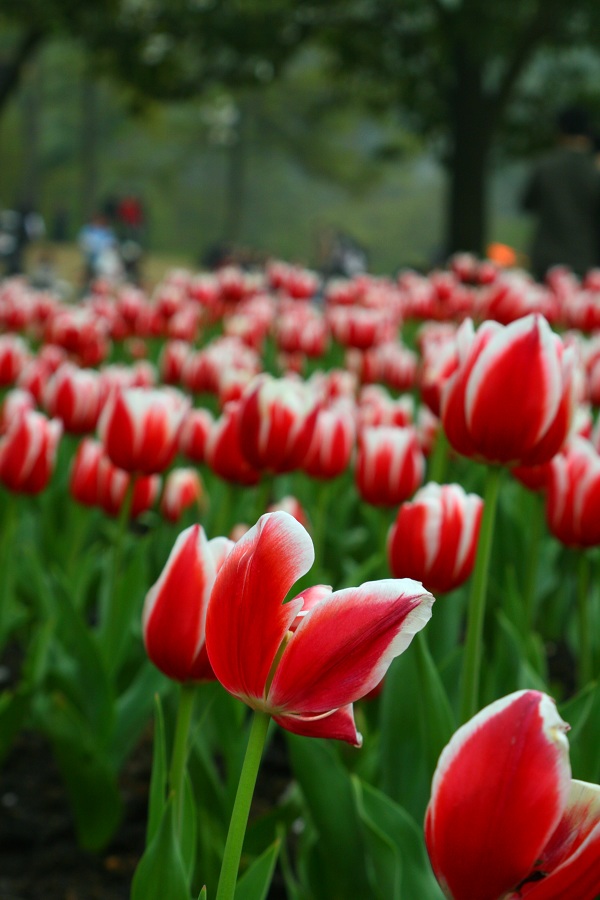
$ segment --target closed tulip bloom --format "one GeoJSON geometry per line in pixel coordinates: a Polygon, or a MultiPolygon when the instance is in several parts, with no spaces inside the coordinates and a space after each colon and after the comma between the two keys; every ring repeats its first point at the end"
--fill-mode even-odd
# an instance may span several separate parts
{"type": "Polygon", "coordinates": [[[99,436],[109,457],[116,466],[127,471],[147,474],[160,473],[170,464],[176,452],[179,429],[190,402],[174,390],[153,390],[141,388],[115,389],[108,399],[100,417],[98,428],[99,436]]]}
{"type": "Polygon", "coordinates": [[[289,495],[279,499],[267,507],[267,512],[272,512],[283,511],[294,517],[303,527],[309,529],[309,520],[306,512],[297,498],[291,495],[289,495]]]}
{"type": "Polygon", "coordinates": [[[435,483],[430,483],[416,492],[412,501],[401,505],[395,522],[390,530],[387,549],[390,568],[394,577],[410,577],[422,582],[433,593],[446,593],[461,585],[471,574],[475,560],[483,507],[483,501],[476,494],[467,494],[459,484],[439,485],[435,483]]]}
{"type": "Polygon", "coordinates": [[[411,427],[382,426],[364,428],[359,435],[355,475],[356,486],[362,499],[371,504],[391,507],[396,506],[409,498],[421,484],[424,476],[425,462],[415,429],[411,427]]]}
{"type": "Polygon", "coordinates": [[[214,675],[205,650],[205,626],[207,610],[217,572],[234,544],[224,538],[216,538],[209,542],[201,525],[193,525],[179,535],[160,577],[147,594],[144,605],[142,622],[144,641],[148,656],[155,666],[168,677],[180,682],[214,680],[214,675]]]}
{"type": "Polygon", "coordinates": [[[358,746],[362,742],[355,726],[351,704],[369,692],[381,680],[393,658],[405,650],[415,634],[429,621],[433,599],[420,584],[407,579],[372,582],[332,593],[325,587],[321,598],[297,621],[304,605],[303,593],[286,603],[282,602],[294,583],[308,571],[315,557],[312,541],[305,529],[292,517],[283,512],[266,514],[237,542],[218,573],[211,595],[206,622],[206,649],[216,677],[226,689],[254,709],[268,713],[284,728],[299,734],[340,739],[358,746]]]}
{"type": "Polygon", "coordinates": [[[488,320],[474,334],[470,321],[465,322],[457,334],[459,367],[443,389],[441,409],[442,422],[450,444],[461,454],[494,463],[532,465],[548,461],[560,450],[568,435],[575,406],[574,354],[571,348],[565,349],[560,339],[541,316],[532,314],[505,327],[488,320]]]}
{"type": "Polygon", "coordinates": [[[546,484],[546,518],[550,532],[563,543],[569,546],[580,547],[600,545],[600,456],[591,443],[583,438],[574,436],[564,452],[556,455],[549,465],[546,484]]]}
{"type": "Polygon", "coordinates": [[[188,342],[180,340],[172,340],[164,345],[160,355],[159,364],[159,368],[162,380],[166,384],[170,384],[175,385],[181,382],[183,369],[186,362],[192,352],[192,347],[188,342]]]}
{"type": "Polygon", "coordinates": [[[260,472],[252,466],[242,452],[241,445],[241,434],[239,426],[240,408],[240,401],[233,401],[225,405],[220,418],[215,421],[206,440],[205,449],[205,460],[210,469],[226,481],[246,485],[256,485],[260,479],[260,472]]]}
{"type": "Polygon", "coordinates": [[[311,443],[302,465],[303,470],[314,478],[329,479],[336,477],[346,470],[349,464],[356,440],[356,428],[353,404],[348,401],[339,401],[326,408],[319,409],[311,443]]]}
{"type": "Polygon", "coordinates": [[[204,463],[206,443],[214,424],[214,417],[208,409],[198,408],[192,408],[186,414],[179,431],[178,444],[179,452],[193,462],[204,463]]]}
{"type": "Polygon", "coordinates": [[[537,690],[518,691],[489,705],[457,731],[441,755],[433,779],[431,797],[425,820],[425,840],[434,871],[447,897],[453,900],[516,900],[525,896],[531,900],[594,900],[600,889],[600,793],[599,787],[572,780],[566,734],[569,726],[560,719],[553,700],[537,690]]]}
{"type": "Polygon", "coordinates": [[[58,419],[49,420],[42,414],[33,410],[26,410],[10,421],[6,432],[0,440],[0,481],[11,491],[30,494],[37,494],[47,486],[54,468],[57,447],[62,433],[62,424],[58,419]]]}
{"type": "Polygon", "coordinates": [[[322,314],[309,306],[295,304],[283,310],[276,322],[275,329],[275,339],[279,350],[290,355],[301,354],[313,358],[321,357],[327,348],[329,335],[326,322],[322,314]]]}
{"type": "Polygon", "coordinates": [[[101,442],[85,437],[79,444],[71,466],[70,479],[69,485],[71,494],[75,500],[83,505],[92,507],[99,504],[98,479],[100,461],[104,456],[104,450],[101,442]]]}
{"type": "Polygon", "coordinates": [[[335,306],[328,309],[327,318],[332,335],[336,341],[344,346],[364,350],[393,338],[396,328],[390,312],[385,309],[368,308],[357,306],[335,306]]]}
{"type": "MultiPolygon", "coordinates": [[[[104,452],[98,463],[97,476],[97,483],[98,495],[97,502],[107,515],[117,517],[120,513],[124,504],[131,477],[130,473],[115,466],[104,452]]],[[[130,519],[134,519],[154,506],[160,490],[161,482],[160,476],[156,475],[137,476],[135,480],[129,515],[130,519]]]]}
{"type": "Polygon", "coordinates": [[[313,390],[309,385],[291,378],[276,379],[267,375],[260,375],[240,401],[240,414],[239,421],[241,448],[244,455],[255,469],[279,473],[290,471],[300,467],[309,447],[314,429],[318,408],[313,390]]]}
{"type": "Polygon", "coordinates": [[[19,388],[14,388],[5,395],[2,405],[0,415],[0,434],[3,434],[8,428],[13,419],[19,416],[25,411],[35,409],[36,405],[35,399],[30,392],[19,388]]]}
{"type": "Polygon", "coordinates": [[[30,356],[29,350],[23,339],[13,334],[0,335],[0,386],[5,387],[14,384],[30,356]]]}
{"type": "Polygon", "coordinates": [[[199,509],[203,496],[202,482],[197,471],[191,468],[177,468],[169,472],[166,478],[160,504],[161,513],[169,522],[177,522],[186,510],[195,505],[199,509]]]}
{"type": "Polygon", "coordinates": [[[62,419],[65,431],[74,434],[83,434],[94,430],[100,413],[101,399],[101,386],[97,372],[80,368],[67,362],[54,373],[45,386],[43,398],[45,407],[49,415],[62,419]]]}

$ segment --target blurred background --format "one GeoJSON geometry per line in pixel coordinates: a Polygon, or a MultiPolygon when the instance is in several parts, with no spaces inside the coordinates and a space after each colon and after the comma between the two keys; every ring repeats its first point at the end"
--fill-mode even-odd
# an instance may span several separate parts
{"type": "Polygon", "coordinates": [[[318,3],[265,0],[23,0],[0,3],[0,210],[27,219],[28,239],[39,248],[35,266],[68,260],[84,225],[101,216],[145,254],[170,264],[209,266],[233,245],[251,261],[269,255],[321,267],[334,235],[341,233],[367,258],[370,271],[391,274],[404,265],[428,269],[459,249],[482,253],[490,242],[501,242],[525,253],[532,224],[519,207],[524,178],[534,157],[553,143],[555,111],[567,103],[583,103],[600,129],[600,7],[594,0],[504,0],[496,5],[485,0],[324,0],[318,3]]]}

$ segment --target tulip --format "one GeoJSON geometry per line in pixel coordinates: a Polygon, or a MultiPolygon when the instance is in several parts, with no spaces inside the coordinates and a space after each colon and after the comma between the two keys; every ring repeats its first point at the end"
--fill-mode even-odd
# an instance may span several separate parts
{"type": "Polygon", "coordinates": [[[371,504],[392,507],[397,505],[410,497],[422,482],[424,474],[424,457],[420,448],[416,431],[411,427],[382,427],[365,427],[359,435],[355,477],[357,488],[362,499],[371,504]]]}
{"type": "Polygon", "coordinates": [[[36,405],[34,396],[28,391],[18,388],[14,388],[6,394],[2,403],[0,414],[0,434],[5,433],[13,419],[19,416],[24,412],[28,410],[34,410],[36,405]]]}
{"type": "Polygon", "coordinates": [[[232,401],[225,406],[220,417],[214,424],[206,440],[205,449],[205,459],[208,466],[220,477],[227,481],[247,485],[257,484],[260,479],[260,472],[253,467],[242,453],[239,427],[240,407],[239,401],[232,401]]]}
{"type": "Polygon", "coordinates": [[[30,354],[27,346],[23,339],[13,334],[0,335],[0,386],[5,387],[14,384],[29,358],[30,354]]]}
{"type": "Polygon", "coordinates": [[[44,405],[49,415],[60,418],[66,431],[73,434],[81,434],[95,430],[100,411],[101,397],[101,387],[97,372],[83,369],[66,362],[55,372],[46,384],[43,395],[44,405]]]}
{"type": "Polygon", "coordinates": [[[205,625],[207,610],[217,571],[233,546],[233,542],[221,537],[208,542],[203,528],[196,524],[182,532],[178,537],[160,577],[148,593],[145,600],[142,620],[144,641],[147,654],[155,666],[168,677],[180,682],[211,680],[215,677],[207,657],[205,646],[205,625]]]}
{"type": "Polygon", "coordinates": [[[364,350],[393,338],[396,329],[393,318],[387,309],[373,309],[356,306],[336,306],[329,309],[327,319],[332,335],[336,341],[344,346],[364,350]]]}
{"type": "Polygon", "coordinates": [[[387,549],[390,568],[395,577],[410,577],[422,582],[430,590],[436,593],[446,593],[461,585],[470,575],[474,566],[483,506],[481,498],[474,494],[467,494],[459,484],[441,485],[430,483],[418,491],[411,502],[404,503],[400,508],[395,522],[390,530],[387,549]]]}
{"type": "Polygon", "coordinates": [[[277,379],[261,374],[240,401],[239,423],[242,453],[255,469],[279,473],[291,471],[300,466],[308,450],[312,437],[318,409],[314,393],[307,384],[288,378],[277,379]]]}
{"type": "Polygon", "coordinates": [[[177,450],[178,431],[190,402],[175,391],[170,389],[154,390],[139,388],[125,389],[116,389],[108,399],[99,420],[98,431],[107,454],[115,465],[129,472],[149,474],[162,472],[172,460],[177,450]]]}
{"type": "Polygon", "coordinates": [[[208,437],[214,424],[214,418],[209,410],[202,408],[191,408],[185,416],[179,431],[178,444],[179,452],[193,462],[202,463],[205,458],[205,450],[208,437]]]}
{"type": "Polygon", "coordinates": [[[191,468],[178,468],[170,471],[166,478],[160,504],[161,513],[170,522],[177,522],[188,508],[195,504],[199,509],[203,494],[202,482],[197,471],[191,468]]]}
{"type": "Polygon", "coordinates": [[[309,530],[309,520],[306,512],[297,498],[291,495],[289,495],[281,498],[268,506],[267,512],[272,512],[283,511],[292,516],[304,527],[309,530]]]}
{"type": "Polygon", "coordinates": [[[56,419],[49,420],[42,414],[33,410],[26,410],[10,421],[6,432],[0,440],[0,481],[11,491],[36,495],[46,487],[53,472],[57,448],[62,432],[62,423],[56,419]]]}
{"type": "Polygon", "coordinates": [[[211,597],[206,622],[206,642],[209,659],[218,680],[229,691],[254,709],[271,715],[284,728],[302,735],[337,738],[360,746],[361,740],[354,723],[351,704],[369,692],[380,682],[393,658],[405,650],[414,636],[429,620],[433,598],[419,584],[408,579],[373,582],[333,593],[325,588],[322,599],[307,612],[293,634],[288,633],[303,607],[303,595],[282,603],[291,587],[311,567],[315,553],[309,534],[293,517],[284,512],[267,513],[237,542],[218,573],[211,597]]]}
{"type": "Polygon", "coordinates": [[[328,337],[328,331],[326,323],[322,315],[310,306],[295,304],[282,312],[276,323],[275,330],[275,339],[279,350],[289,355],[301,354],[313,358],[321,357],[327,349],[328,337]]]}
{"type": "Polygon", "coordinates": [[[98,493],[97,502],[107,515],[114,517],[125,515],[125,504],[130,503],[127,517],[134,519],[151,508],[155,503],[159,493],[161,481],[159,475],[141,476],[135,476],[115,466],[104,452],[98,461],[97,480],[97,487],[98,493]],[[130,501],[127,496],[132,477],[135,477],[130,501]]]}
{"type": "Polygon", "coordinates": [[[469,319],[458,332],[459,367],[446,384],[442,396],[442,422],[450,444],[463,455],[501,464],[532,465],[548,461],[560,450],[568,435],[575,406],[574,356],[571,348],[565,349],[560,339],[541,316],[533,314],[504,327],[492,321],[484,322],[475,335],[469,319]]]}
{"type": "Polygon", "coordinates": [[[356,429],[353,406],[349,401],[339,401],[326,408],[319,409],[315,423],[312,440],[302,465],[303,470],[314,478],[329,479],[336,477],[346,470],[349,465],[356,438],[356,429]]]}
{"type": "Polygon", "coordinates": [[[184,366],[192,351],[191,345],[185,341],[179,340],[174,340],[165,344],[160,354],[159,365],[162,381],[166,384],[170,384],[174,385],[180,383],[184,366]]]}
{"type": "Polygon", "coordinates": [[[105,454],[101,443],[90,438],[84,438],[79,444],[71,466],[70,481],[69,485],[71,494],[76,501],[83,505],[92,507],[99,504],[98,485],[98,476],[100,461],[105,454]]]}
{"type": "Polygon", "coordinates": [[[598,514],[600,499],[600,456],[590,442],[580,437],[573,437],[564,452],[556,455],[548,466],[546,505],[546,517],[550,532],[564,544],[575,547],[588,547],[600,544],[600,518],[598,514]]]}
{"type": "Polygon", "coordinates": [[[566,723],[562,721],[551,698],[538,691],[523,690],[493,702],[460,728],[442,752],[434,775],[425,824],[425,839],[434,872],[446,896],[452,900],[515,900],[524,896],[532,900],[594,900],[600,890],[600,788],[571,779],[566,723]]]}

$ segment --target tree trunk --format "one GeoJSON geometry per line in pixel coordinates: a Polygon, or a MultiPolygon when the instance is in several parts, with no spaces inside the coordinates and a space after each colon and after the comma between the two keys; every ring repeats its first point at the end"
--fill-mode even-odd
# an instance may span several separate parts
{"type": "Polygon", "coordinates": [[[456,81],[449,101],[450,109],[452,144],[447,164],[448,187],[446,249],[449,253],[469,251],[481,256],[486,245],[489,211],[488,206],[489,164],[493,130],[489,101],[483,90],[481,66],[468,60],[466,54],[458,53],[455,67],[456,81]]]}
{"type": "Polygon", "coordinates": [[[5,107],[18,88],[24,67],[41,43],[44,36],[44,32],[34,25],[24,33],[13,53],[8,59],[4,58],[0,61],[0,111],[4,111],[5,107]]]}

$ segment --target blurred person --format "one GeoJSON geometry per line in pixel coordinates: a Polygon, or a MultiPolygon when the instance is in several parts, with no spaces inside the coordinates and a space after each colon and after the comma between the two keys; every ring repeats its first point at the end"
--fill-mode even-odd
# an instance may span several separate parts
{"type": "Polygon", "coordinates": [[[555,265],[566,265],[580,277],[597,264],[598,252],[598,219],[600,215],[600,173],[595,165],[590,127],[587,112],[579,107],[573,106],[562,109],[557,118],[557,146],[540,160],[533,170],[526,186],[522,202],[524,210],[535,215],[537,220],[531,251],[531,269],[537,280],[543,280],[548,270],[555,265]]]}
{"type": "Polygon", "coordinates": [[[99,276],[116,277],[121,265],[116,237],[104,214],[98,211],[94,214],[89,222],[83,226],[79,233],[78,242],[84,257],[85,267],[85,281],[87,285],[99,276]]]}

